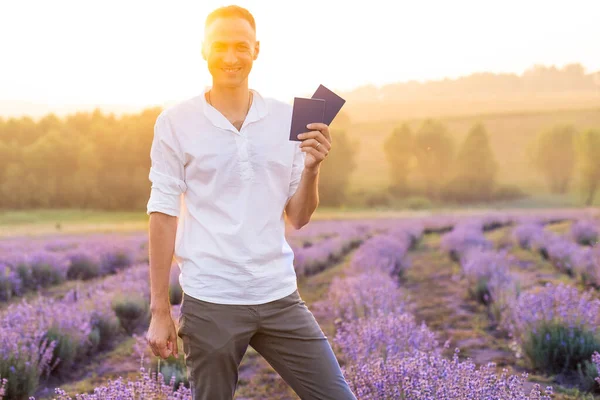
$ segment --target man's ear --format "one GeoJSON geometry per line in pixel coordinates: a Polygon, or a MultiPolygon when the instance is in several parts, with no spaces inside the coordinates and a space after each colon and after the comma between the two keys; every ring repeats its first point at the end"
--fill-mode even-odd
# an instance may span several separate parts
{"type": "Polygon", "coordinates": [[[256,41],[255,44],[254,55],[253,59],[256,60],[260,51],[260,41],[256,41]]]}
{"type": "Polygon", "coordinates": [[[203,40],[201,43],[201,54],[204,60],[207,60],[205,49],[205,43],[203,40]]]}

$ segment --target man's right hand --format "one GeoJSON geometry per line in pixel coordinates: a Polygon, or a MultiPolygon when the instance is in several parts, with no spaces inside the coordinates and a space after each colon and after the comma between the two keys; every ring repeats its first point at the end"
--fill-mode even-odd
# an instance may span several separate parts
{"type": "Polygon", "coordinates": [[[174,322],[169,309],[169,311],[153,313],[148,331],[146,335],[146,339],[152,350],[154,355],[165,359],[171,355],[171,354],[178,358],[177,333],[174,322]]]}

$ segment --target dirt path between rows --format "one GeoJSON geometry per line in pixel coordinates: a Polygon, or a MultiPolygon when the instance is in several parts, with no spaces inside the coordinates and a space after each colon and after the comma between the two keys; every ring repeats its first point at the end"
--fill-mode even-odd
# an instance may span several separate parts
{"type": "Polygon", "coordinates": [[[499,367],[512,363],[513,356],[507,347],[507,343],[492,328],[485,308],[468,298],[467,283],[460,279],[460,266],[452,261],[439,247],[439,235],[426,235],[416,249],[410,253],[411,265],[401,286],[408,295],[412,310],[418,322],[425,322],[430,329],[438,334],[440,345],[450,339],[450,347],[445,354],[450,358],[456,347],[461,348],[460,358],[470,357],[476,364],[481,365],[495,361],[499,367]]]}

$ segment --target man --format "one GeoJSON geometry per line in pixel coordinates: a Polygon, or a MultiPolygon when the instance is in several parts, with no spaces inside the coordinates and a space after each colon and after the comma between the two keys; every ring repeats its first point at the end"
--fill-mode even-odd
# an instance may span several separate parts
{"type": "Polygon", "coordinates": [[[202,53],[212,77],[212,86],[202,94],[165,110],[157,118],[151,152],[151,194],[148,202],[151,296],[152,317],[147,337],[154,354],[163,358],[177,354],[177,336],[182,338],[187,369],[194,399],[232,399],[237,386],[239,364],[249,344],[265,358],[302,399],[354,399],[326,337],[299,294],[293,263],[293,253],[285,238],[284,213],[295,230],[307,224],[318,204],[318,181],[320,165],[331,149],[331,136],[327,125],[318,123],[309,125],[300,143],[289,141],[292,105],[262,95],[248,86],[248,76],[259,53],[260,43],[256,38],[254,17],[245,9],[230,5],[213,11],[206,20],[202,53]],[[181,268],[180,281],[184,294],[177,331],[171,315],[168,293],[168,279],[173,255],[181,268]]]}

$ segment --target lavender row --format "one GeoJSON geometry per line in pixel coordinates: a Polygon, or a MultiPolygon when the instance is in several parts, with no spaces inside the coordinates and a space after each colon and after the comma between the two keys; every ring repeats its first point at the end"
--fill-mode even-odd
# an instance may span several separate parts
{"type": "MultiPolygon", "coordinates": [[[[100,388],[95,389],[97,394],[91,395],[84,395],[79,398],[94,399],[112,397],[119,397],[136,398],[141,395],[144,398],[163,396],[166,398],[190,398],[190,394],[184,388],[180,388],[177,392],[172,392],[172,384],[170,388],[162,382],[160,374],[151,379],[147,374],[143,374],[134,382],[124,382],[120,379],[100,388]]],[[[368,316],[370,310],[378,310],[376,314],[385,315],[385,311],[380,310],[393,310],[394,313],[402,310],[402,303],[397,297],[388,295],[380,295],[381,307],[377,306],[367,307],[362,307],[368,316]]],[[[437,371],[444,376],[440,381],[448,380],[446,374],[461,365],[466,365],[462,363],[459,364],[456,358],[451,361],[436,357],[428,359],[431,361],[442,361],[443,367],[437,371]]],[[[362,279],[370,279],[374,277],[374,273],[377,265],[387,266],[387,271],[394,271],[396,263],[392,263],[388,261],[375,261],[371,267],[371,272],[362,279]]],[[[494,381],[492,374],[492,369],[489,370],[490,374],[486,375],[481,373],[485,370],[483,368],[476,373],[479,374],[481,379],[486,379],[490,382],[494,381]]],[[[418,368],[422,368],[423,364],[413,363],[414,367],[411,373],[418,375],[418,368]]],[[[497,378],[499,385],[506,385],[506,381],[502,376],[499,380],[497,378]]],[[[401,318],[404,324],[411,320],[409,315],[407,318],[401,318]]],[[[518,388],[518,382],[513,380],[511,387],[518,388]]],[[[405,398],[425,398],[414,394],[405,398]]],[[[386,225],[379,222],[373,225],[380,227],[386,225]]],[[[376,298],[376,296],[364,295],[363,298],[376,298]]],[[[361,309],[361,306],[357,306],[359,300],[355,300],[356,309],[361,309]]],[[[403,261],[400,265],[408,266],[409,262],[403,261]]],[[[62,393],[60,399],[67,399],[68,397],[62,393]]],[[[382,326],[393,327],[393,324],[382,324],[382,326]]],[[[403,332],[419,331],[417,329],[410,329],[403,332]]],[[[524,398],[522,397],[514,397],[503,396],[503,398],[524,398]]],[[[380,277],[384,276],[389,278],[388,273],[381,275],[380,272],[380,277]]],[[[381,364],[371,366],[374,368],[381,367],[381,364]]],[[[432,364],[430,372],[437,367],[432,364]]],[[[376,285],[369,286],[376,291],[376,285]]],[[[374,329],[375,335],[377,338],[377,329],[374,329]]],[[[404,247],[410,248],[410,243],[404,247]]],[[[396,289],[393,293],[399,293],[396,289]]],[[[381,279],[377,284],[381,284],[381,279]]],[[[425,360],[423,357],[419,360],[425,360]]],[[[440,399],[445,397],[436,397],[440,399]]],[[[410,367],[405,370],[409,371],[410,367]]],[[[398,285],[394,284],[394,288],[398,285]]],[[[57,389],[57,393],[61,393],[57,389]]],[[[409,234],[407,238],[411,237],[409,234]]],[[[392,398],[399,398],[395,396],[392,398]]],[[[370,243],[376,243],[375,241],[370,243]]],[[[452,398],[458,398],[455,396],[452,398]]]]}
{"type": "MultiPolygon", "coordinates": [[[[512,336],[520,350],[530,363],[532,368],[550,373],[572,373],[583,367],[588,378],[581,380],[580,387],[587,391],[593,389],[594,382],[590,377],[597,377],[598,373],[591,362],[592,353],[600,350],[600,332],[592,327],[600,321],[598,304],[587,294],[581,296],[576,288],[547,286],[544,290],[521,293],[518,281],[511,272],[510,265],[516,265],[515,259],[505,251],[495,251],[483,235],[481,225],[465,224],[463,228],[455,227],[457,232],[451,232],[441,241],[450,249],[455,251],[461,264],[463,272],[470,284],[469,289],[473,297],[488,306],[494,319],[512,336]],[[567,307],[561,308],[551,299],[558,299],[567,307]],[[571,312],[571,316],[566,314],[567,309],[571,312]],[[578,326],[575,321],[582,322],[578,326]]],[[[556,265],[563,266],[570,260],[573,255],[591,249],[581,249],[572,242],[553,234],[549,240],[550,234],[543,230],[543,224],[530,222],[514,229],[513,233],[516,240],[523,246],[536,246],[536,243],[544,243],[548,256],[556,265]]]]}
{"type": "MultiPolygon", "coordinates": [[[[494,247],[493,243],[485,237],[485,233],[496,228],[513,225],[522,226],[536,225],[537,224],[541,225],[564,220],[555,216],[541,214],[543,215],[524,215],[520,216],[507,214],[498,214],[500,215],[464,218],[453,225],[452,229],[442,235],[440,245],[449,255],[453,261],[459,262],[466,252],[475,248],[481,250],[492,250],[494,247]]],[[[567,214],[562,217],[565,218],[572,214],[567,214]]]]}
{"type": "Polygon", "coordinates": [[[544,287],[522,293],[510,304],[504,315],[502,324],[516,343],[518,355],[525,356],[533,369],[543,371],[549,374],[562,374],[571,375],[580,371],[578,384],[582,390],[591,391],[600,389],[594,382],[600,371],[593,362],[594,353],[600,352],[600,302],[591,291],[581,293],[578,288],[563,283],[556,285],[548,283],[544,287]]]}
{"type": "Polygon", "coordinates": [[[595,220],[585,219],[580,219],[572,225],[570,233],[574,241],[583,246],[594,246],[599,243],[600,235],[600,230],[599,221],[595,220]]]}
{"type": "Polygon", "coordinates": [[[80,237],[40,238],[36,239],[28,238],[15,238],[0,241],[0,301],[6,301],[32,291],[59,284],[67,280],[86,280],[115,273],[136,263],[147,261],[146,239],[144,235],[127,236],[119,235],[96,235],[88,237],[80,237]]]}
{"type": "Polygon", "coordinates": [[[578,243],[588,244],[595,244],[595,238],[594,224],[589,221],[578,221],[572,225],[571,235],[564,236],[545,230],[543,225],[532,223],[519,225],[513,231],[513,238],[521,248],[536,251],[545,259],[552,263],[559,270],[573,277],[580,279],[583,284],[596,288],[600,288],[600,246],[579,245],[578,243]]]}
{"type": "Polygon", "coordinates": [[[518,296],[521,290],[518,279],[511,271],[511,266],[516,265],[516,259],[505,250],[496,251],[492,242],[487,239],[484,234],[484,224],[479,220],[468,220],[456,226],[453,231],[444,235],[441,241],[442,248],[449,252],[451,258],[460,263],[462,273],[468,283],[469,294],[475,300],[488,307],[489,313],[494,323],[499,324],[503,314],[509,306],[518,296]]]}
{"type": "MultiPolygon", "coordinates": [[[[524,355],[533,369],[552,374],[559,373],[572,373],[582,369],[586,371],[578,384],[583,390],[593,390],[594,378],[599,374],[590,360],[595,351],[600,351],[600,301],[591,297],[590,293],[580,294],[577,288],[562,285],[556,286],[552,285],[522,293],[516,279],[510,272],[511,265],[516,265],[515,259],[504,251],[500,252],[476,246],[463,249],[461,261],[463,272],[469,281],[471,292],[477,300],[489,306],[493,317],[510,335],[516,343],[519,355],[524,355]]],[[[517,227],[513,232],[515,239],[523,246],[534,246],[544,228],[539,224],[527,223],[517,227]]]]}
{"type": "Polygon", "coordinates": [[[20,398],[33,393],[42,377],[52,374],[59,376],[68,371],[77,363],[110,346],[112,341],[119,335],[121,328],[130,334],[147,324],[149,296],[148,271],[146,264],[141,264],[99,281],[80,286],[69,291],[60,300],[39,295],[32,300],[25,300],[10,305],[0,313],[0,376],[8,379],[6,390],[8,398],[20,398]]]}
{"type": "MultiPolygon", "coordinates": [[[[599,350],[598,333],[593,327],[598,321],[598,305],[591,301],[588,295],[580,296],[577,288],[557,287],[549,286],[543,289],[522,293],[517,280],[510,270],[511,265],[516,265],[514,258],[504,251],[499,252],[488,249],[475,248],[465,252],[461,262],[463,272],[470,284],[469,289],[473,297],[488,307],[495,323],[501,326],[515,342],[518,356],[524,355],[534,370],[541,370],[550,374],[576,372],[580,364],[586,366],[591,377],[599,376],[591,363],[591,357],[594,352],[599,350]],[[567,309],[571,311],[571,317],[566,313],[567,309]],[[551,300],[556,299],[559,303],[555,303],[551,300]],[[577,326],[576,321],[582,323],[577,326]]],[[[593,390],[593,380],[589,378],[579,383],[583,390],[593,390]]]]}
{"type": "MultiPolygon", "coordinates": [[[[389,254],[396,254],[393,258],[402,260],[410,247],[410,235],[405,235],[405,240],[393,245],[389,239],[377,240],[377,236],[365,242],[357,252],[357,256],[349,267],[347,277],[333,282],[328,296],[337,317],[337,328],[335,342],[341,349],[345,359],[344,369],[347,379],[359,399],[461,399],[465,398],[546,399],[537,385],[529,396],[523,394],[524,376],[496,375],[493,364],[477,369],[471,361],[460,362],[456,354],[452,360],[441,357],[442,348],[437,341],[436,335],[423,324],[419,325],[409,311],[410,305],[405,302],[397,275],[391,273],[396,263],[391,261],[389,254]],[[382,251],[384,242],[398,250],[382,251]]],[[[403,265],[411,264],[404,260],[403,265]]]]}
{"type": "MultiPolygon", "coordinates": [[[[174,390],[175,380],[173,377],[168,384],[166,383],[162,374],[155,372],[151,373],[147,372],[144,367],[141,367],[139,375],[134,379],[124,379],[121,377],[115,380],[111,380],[105,385],[96,388],[93,394],[80,394],[76,395],[76,400],[94,400],[117,399],[137,400],[148,399],[175,400],[192,400],[191,389],[180,385],[177,390],[174,390]]],[[[75,400],[64,391],[57,388],[55,400],[75,400]]]]}
{"type": "MultiPolygon", "coordinates": [[[[484,231],[488,231],[503,226],[520,223],[530,220],[553,222],[589,217],[593,214],[589,211],[580,209],[568,210],[556,209],[558,210],[534,210],[503,212],[490,212],[489,210],[462,212],[438,213],[434,214],[426,213],[413,213],[409,216],[402,219],[403,223],[408,222],[422,225],[424,234],[435,233],[444,233],[450,231],[457,224],[467,219],[471,220],[475,219],[479,220],[484,231]]],[[[384,233],[398,225],[399,218],[373,218],[369,219],[339,220],[316,220],[301,229],[288,232],[288,237],[291,242],[300,243],[305,241],[314,244],[323,239],[336,236],[346,231],[360,227],[364,232],[384,233]]],[[[296,247],[303,247],[301,244],[296,247]]]]}
{"type": "Polygon", "coordinates": [[[390,234],[373,236],[364,242],[356,251],[347,267],[347,276],[343,278],[338,276],[333,278],[328,295],[318,306],[335,320],[353,320],[357,318],[365,318],[377,315],[398,312],[402,310],[404,306],[400,291],[396,290],[404,271],[411,265],[407,254],[420,235],[422,228],[419,224],[407,231],[394,230],[390,234]]]}
{"type": "Polygon", "coordinates": [[[492,242],[485,237],[483,229],[483,221],[476,219],[470,219],[456,224],[450,232],[443,235],[440,242],[441,248],[447,252],[452,260],[459,263],[468,253],[474,249],[485,250],[490,250],[494,247],[492,242]]]}
{"type": "Polygon", "coordinates": [[[293,246],[294,256],[294,266],[297,274],[303,276],[309,276],[321,272],[331,266],[338,262],[349,252],[361,244],[364,239],[368,236],[369,232],[361,226],[352,226],[346,229],[335,236],[330,236],[312,245],[298,248],[293,246]]]}
{"type": "Polygon", "coordinates": [[[294,263],[296,271],[299,275],[309,276],[320,272],[342,260],[344,256],[370,238],[373,234],[377,235],[378,232],[386,232],[386,236],[379,236],[378,241],[385,237],[395,241],[394,235],[409,235],[409,245],[412,246],[416,245],[418,239],[423,233],[423,225],[417,222],[411,224],[412,230],[405,229],[400,232],[396,232],[398,228],[387,226],[381,222],[372,224],[358,223],[343,223],[344,229],[339,231],[335,236],[330,236],[310,246],[298,248],[293,247],[295,256],[294,263]]]}

